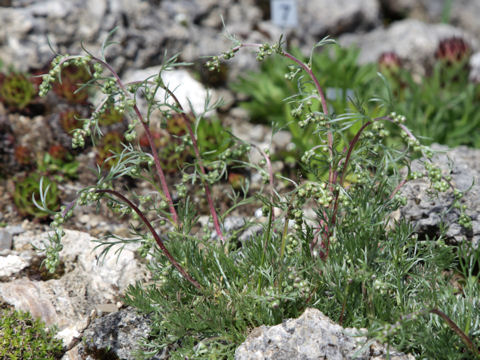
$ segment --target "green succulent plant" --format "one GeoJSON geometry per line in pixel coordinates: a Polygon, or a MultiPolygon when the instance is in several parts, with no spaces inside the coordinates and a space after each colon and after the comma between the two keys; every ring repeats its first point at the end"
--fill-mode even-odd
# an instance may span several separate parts
{"type": "Polygon", "coordinates": [[[65,132],[71,136],[72,136],[73,131],[77,129],[81,129],[82,123],[79,119],[81,117],[79,112],[73,109],[68,109],[60,113],[59,118],[60,125],[65,132]]]}
{"type": "MultiPolygon", "coordinates": [[[[212,160],[220,156],[227,151],[233,152],[233,159],[240,159],[244,153],[245,147],[238,145],[236,140],[230,132],[224,126],[219,118],[216,117],[208,119],[201,119],[198,124],[197,129],[197,140],[199,148],[206,160],[212,160]]],[[[231,158],[229,155],[227,158],[231,158]]]]}
{"type": "MultiPolygon", "coordinates": [[[[158,150],[161,163],[167,172],[171,173],[177,171],[184,163],[189,158],[194,156],[192,149],[188,141],[183,141],[187,131],[185,120],[179,116],[173,116],[166,120],[166,128],[159,131],[152,131],[155,145],[158,150]]],[[[207,161],[212,161],[225,152],[232,153],[237,160],[240,160],[245,150],[244,146],[237,146],[232,134],[226,130],[219,118],[215,117],[213,118],[203,118],[197,123],[196,128],[197,141],[199,150],[203,157],[207,161]]],[[[140,140],[140,145],[144,148],[148,148],[148,142],[145,134],[140,140]]],[[[230,154],[226,157],[231,158],[230,154]]]]}
{"type": "Polygon", "coordinates": [[[0,100],[8,107],[17,110],[21,110],[28,106],[35,97],[35,90],[34,86],[27,75],[22,73],[12,72],[6,75],[2,74],[0,77],[0,100]]]}
{"type": "Polygon", "coordinates": [[[63,352],[63,346],[61,340],[54,338],[55,333],[55,329],[46,329],[44,324],[40,319],[35,319],[27,312],[23,312],[10,309],[0,309],[0,358],[6,360],[52,360],[59,359],[63,352]]]}
{"type": "Polygon", "coordinates": [[[71,152],[60,144],[56,144],[49,147],[49,151],[44,154],[42,159],[38,164],[38,170],[42,173],[47,173],[52,175],[56,181],[63,181],[65,177],[72,179],[78,178],[77,168],[78,170],[79,163],[71,152]]]}
{"type": "Polygon", "coordinates": [[[97,149],[96,160],[97,164],[102,167],[109,168],[113,166],[118,160],[118,159],[111,157],[115,154],[121,153],[123,148],[122,144],[125,140],[122,134],[114,131],[106,133],[104,137],[101,142],[97,145],[97,149]]]}

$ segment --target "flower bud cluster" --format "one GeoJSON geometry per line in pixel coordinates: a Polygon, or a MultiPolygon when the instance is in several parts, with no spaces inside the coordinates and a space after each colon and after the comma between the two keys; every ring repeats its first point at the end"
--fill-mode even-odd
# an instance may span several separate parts
{"type": "Polygon", "coordinates": [[[154,102],[155,98],[155,92],[150,89],[149,87],[145,86],[143,90],[144,90],[143,94],[145,98],[145,100],[149,103],[150,103],[154,102]]]}
{"type": "Polygon", "coordinates": [[[438,181],[442,179],[442,173],[440,168],[430,163],[425,163],[425,168],[427,171],[427,175],[429,179],[433,182],[438,181]]]}
{"type": "Polygon", "coordinates": [[[459,199],[463,198],[464,194],[463,192],[457,189],[454,189],[454,193],[455,199],[459,200],[459,199]]]}
{"type": "Polygon", "coordinates": [[[373,132],[374,131],[376,133],[377,137],[382,138],[388,137],[390,134],[390,132],[389,131],[385,129],[385,125],[381,122],[380,121],[376,121],[372,124],[371,128],[373,132]]]}
{"type": "Polygon", "coordinates": [[[467,229],[472,229],[472,218],[462,211],[462,212],[459,216],[458,220],[458,224],[467,229]]]}
{"type": "Polygon", "coordinates": [[[71,65],[80,66],[86,66],[91,60],[91,56],[80,56],[72,57],[67,54],[55,57],[51,63],[51,69],[48,74],[43,75],[42,82],[39,87],[39,96],[44,97],[50,91],[52,87],[52,83],[56,81],[61,74],[61,69],[71,65]]]}
{"type": "Polygon", "coordinates": [[[265,295],[270,307],[273,309],[279,308],[281,304],[281,300],[277,298],[278,291],[283,294],[288,294],[288,297],[295,301],[298,299],[304,298],[310,294],[311,288],[307,280],[300,276],[294,267],[290,267],[287,269],[288,273],[288,277],[281,283],[281,290],[272,285],[268,286],[265,290],[265,295]]]}
{"type": "Polygon", "coordinates": [[[286,253],[289,257],[290,256],[297,252],[299,243],[297,237],[292,234],[289,234],[287,237],[286,249],[286,253]]]}
{"type": "Polygon", "coordinates": [[[145,204],[152,201],[153,200],[153,196],[150,194],[148,195],[144,195],[138,196],[138,200],[140,204],[145,204]]]}
{"type": "Polygon", "coordinates": [[[153,238],[150,234],[149,234],[142,237],[141,245],[137,250],[140,257],[145,258],[147,257],[149,253],[153,246],[154,246],[155,242],[153,238]]]}
{"type": "Polygon", "coordinates": [[[302,103],[296,107],[292,109],[290,113],[292,117],[296,118],[300,118],[303,112],[304,104],[302,103]]]}
{"type": "Polygon", "coordinates": [[[219,180],[220,174],[218,170],[216,169],[209,172],[205,175],[205,179],[209,184],[213,184],[219,180]]]}
{"type": "Polygon", "coordinates": [[[389,289],[389,285],[388,283],[377,278],[376,277],[373,281],[373,288],[382,295],[387,295],[389,289]]]}
{"type": "Polygon", "coordinates": [[[408,146],[413,148],[415,152],[416,151],[420,151],[422,150],[422,146],[418,140],[419,139],[413,138],[406,132],[405,131],[401,131],[401,137],[404,139],[408,146]]]}
{"type": "Polygon", "coordinates": [[[406,117],[404,115],[398,114],[395,112],[391,112],[389,115],[391,119],[392,119],[394,123],[401,124],[405,122],[406,121],[406,117]]]}
{"type": "Polygon", "coordinates": [[[308,282],[298,273],[294,267],[290,267],[287,269],[289,274],[288,277],[288,282],[282,284],[286,292],[289,293],[295,297],[299,297],[307,295],[310,291],[310,286],[308,282]]]}
{"type": "Polygon", "coordinates": [[[86,131],[83,129],[76,129],[75,131],[74,129],[72,140],[72,147],[73,149],[78,148],[83,148],[85,145],[85,137],[89,135],[89,131],[90,130],[86,131]]]}
{"type": "Polygon", "coordinates": [[[285,74],[285,79],[292,81],[302,69],[300,67],[293,65],[289,65],[289,72],[285,74]]]}
{"type": "Polygon", "coordinates": [[[58,228],[62,226],[65,222],[67,220],[73,216],[73,208],[72,208],[67,211],[66,210],[66,206],[61,206],[60,211],[55,214],[53,221],[49,225],[53,228],[58,228]]]}
{"type": "Polygon", "coordinates": [[[115,213],[121,215],[119,216],[123,216],[131,214],[133,211],[130,207],[123,205],[123,204],[112,201],[108,201],[110,202],[107,202],[107,206],[115,213]]]}
{"type": "Polygon", "coordinates": [[[236,47],[224,52],[219,56],[214,56],[208,61],[205,64],[209,71],[215,71],[215,70],[219,71],[220,69],[220,61],[221,59],[225,60],[229,60],[233,58],[234,57],[236,52],[238,52],[239,48],[240,47],[236,47]]]}
{"type": "Polygon", "coordinates": [[[409,174],[408,179],[409,180],[415,180],[419,179],[423,177],[423,174],[421,172],[415,171],[413,171],[409,174]]]}
{"type": "Polygon", "coordinates": [[[101,196],[99,193],[97,193],[95,188],[91,188],[87,191],[84,191],[80,193],[80,195],[78,199],[80,205],[87,205],[93,202],[95,202],[99,200],[101,196]]]}
{"type": "Polygon", "coordinates": [[[433,155],[433,151],[430,147],[426,146],[422,146],[421,149],[422,152],[425,158],[426,157],[428,159],[432,159],[433,155]]]}
{"type": "Polygon", "coordinates": [[[101,63],[95,62],[93,66],[93,69],[94,71],[92,75],[94,79],[99,79],[101,76],[103,72],[103,67],[101,63]]]}
{"type": "Polygon", "coordinates": [[[226,149],[224,152],[219,155],[219,159],[223,161],[226,161],[230,159],[239,159],[251,150],[251,146],[247,144],[241,144],[241,145],[234,147],[226,149]]]}
{"type": "Polygon", "coordinates": [[[46,268],[50,273],[54,273],[56,269],[60,263],[59,254],[61,250],[62,252],[63,246],[61,243],[61,239],[66,234],[62,227],[55,227],[54,232],[49,234],[49,238],[50,244],[45,250],[45,254],[46,258],[45,257],[44,263],[46,268]]]}
{"type": "Polygon", "coordinates": [[[394,200],[399,206],[403,206],[407,205],[407,199],[406,197],[401,195],[397,193],[397,194],[394,195],[394,200]]]}
{"type": "MultiPolygon", "coordinates": [[[[137,136],[137,134],[135,130],[135,123],[131,123],[128,125],[128,129],[126,133],[125,131],[124,137],[127,142],[131,142],[135,140],[137,136]]],[[[146,162],[150,165],[151,162],[153,166],[153,159],[150,157],[149,156],[147,160],[146,158],[146,162]]]]}
{"type": "Polygon", "coordinates": [[[118,87],[116,82],[114,78],[107,78],[109,79],[105,79],[105,80],[102,87],[102,92],[105,94],[110,95],[118,91],[118,87]]]}
{"type": "Polygon", "coordinates": [[[269,43],[263,43],[259,48],[256,59],[258,61],[263,61],[265,58],[265,56],[269,56],[275,53],[280,54],[284,53],[281,47],[279,42],[273,45],[267,44],[269,43]]]}
{"type": "Polygon", "coordinates": [[[299,122],[298,124],[300,128],[303,128],[307,126],[311,123],[313,123],[321,127],[325,127],[326,126],[328,122],[328,118],[325,114],[316,112],[312,113],[310,113],[306,115],[305,119],[300,121],[299,122]]]}
{"type": "Polygon", "coordinates": [[[176,185],[177,195],[180,198],[185,198],[187,193],[187,189],[185,185],[186,184],[181,183],[176,185]]]}
{"type": "Polygon", "coordinates": [[[331,193],[327,189],[326,183],[322,183],[308,182],[297,190],[297,194],[298,198],[304,200],[313,199],[317,201],[321,206],[327,206],[333,201],[333,197],[331,193]]]}

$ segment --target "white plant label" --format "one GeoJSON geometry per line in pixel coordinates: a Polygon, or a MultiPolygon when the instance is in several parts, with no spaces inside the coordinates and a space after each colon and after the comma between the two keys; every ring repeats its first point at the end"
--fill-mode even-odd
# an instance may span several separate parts
{"type": "Polygon", "coordinates": [[[272,22],[276,25],[282,28],[295,27],[298,25],[297,4],[297,0],[271,0],[270,4],[271,6],[271,14],[272,22]]]}

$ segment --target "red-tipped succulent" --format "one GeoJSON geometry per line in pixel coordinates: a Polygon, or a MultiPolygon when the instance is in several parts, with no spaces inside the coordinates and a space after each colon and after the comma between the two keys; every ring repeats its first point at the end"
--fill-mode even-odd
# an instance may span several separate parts
{"type": "Polygon", "coordinates": [[[84,66],[69,65],[62,70],[61,77],[61,81],[56,82],[53,87],[53,91],[59,96],[71,103],[84,104],[87,102],[89,96],[86,88],[81,88],[83,84],[87,83],[91,78],[91,76],[88,69],[84,66]]]}
{"type": "MultiPolygon", "coordinates": [[[[151,130],[151,132],[154,144],[158,152],[162,166],[167,173],[173,173],[178,171],[178,166],[184,163],[190,154],[189,148],[187,147],[180,149],[178,147],[181,143],[180,139],[170,135],[166,130],[162,129],[159,131],[151,130]]],[[[139,142],[146,152],[149,148],[149,143],[146,135],[145,134],[140,138],[139,142]]],[[[176,129],[181,133],[180,129],[176,129]]]]}
{"type": "Polygon", "coordinates": [[[29,148],[25,146],[19,145],[15,147],[14,152],[14,157],[18,164],[27,166],[32,164],[34,160],[33,155],[29,148]]]}
{"type": "Polygon", "coordinates": [[[471,48],[467,42],[463,38],[454,36],[449,38],[443,39],[439,44],[435,53],[435,58],[441,61],[445,62],[449,65],[464,62],[470,58],[471,52],[471,48]]]}
{"type": "Polygon", "coordinates": [[[380,72],[384,74],[396,74],[401,69],[402,65],[402,61],[398,55],[398,54],[392,51],[388,51],[390,52],[384,52],[379,56],[378,61],[378,67],[380,72]]]}
{"type": "Polygon", "coordinates": [[[96,162],[98,165],[108,169],[115,165],[118,161],[118,158],[109,158],[112,156],[121,152],[123,147],[121,143],[125,141],[123,135],[117,132],[113,131],[112,132],[106,133],[97,147],[96,162]]]}
{"type": "Polygon", "coordinates": [[[59,144],[53,144],[55,145],[51,145],[48,151],[48,152],[52,158],[59,160],[65,160],[67,156],[68,152],[68,150],[63,146],[59,144]]]}

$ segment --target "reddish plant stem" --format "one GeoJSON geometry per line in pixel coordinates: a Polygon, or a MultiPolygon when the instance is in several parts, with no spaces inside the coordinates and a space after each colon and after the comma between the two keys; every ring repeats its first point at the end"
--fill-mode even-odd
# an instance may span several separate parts
{"type": "MultiPolygon", "coordinates": [[[[319,95],[322,107],[322,110],[325,115],[328,115],[328,108],[325,95],[322,88],[317,78],[310,67],[305,64],[305,63],[288,52],[282,51],[281,55],[291,60],[297,64],[309,75],[312,80],[319,95]]],[[[329,153],[330,157],[333,157],[333,135],[331,131],[327,133],[329,153]]],[[[244,43],[232,49],[233,52],[237,52],[241,47],[254,47],[258,48],[262,46],[262,44],[254,43],[244,43]]],[[[333,184],[333,168],[330,164],[329,177],[329,185],[333,184]]]]}
{"type": "Polygon", "coordinates": [[[95,193],[107,193],[115,196],[120,199],[128,205],[139,216],[150,232],[154,238],[157,244],[161,250],[168,259],[173,266],[181,273],[183,277],[199,290],[201,291],[203,290],[200,284],[188,274],[184,268],[178,263],[165,246],[163,242],[158,234],[153,227],[150,222],[136,205],[124,196],[115,190],[103,189],[101,190],[96,190],[95,193]]]}
{"type": "MultiPolygon", "coordinates": [[[[388,116],[382,116],[374,119],[363,124],[349,144],[347,152],[343,166],[339,184],[341,186],[343,186],[350,158],[352,153],[355,146],[359,140],[361,134],[368,126],[377,121],[384,120],[394,123],[396,122],[388,116]]],[[[338,190],[335,195],[334,205],[331,223],[333,227],[336,222],[336,217],[338,212],[339,196],[338,190]]],[[[416,140],[415,136],[411,133],[409,129],[402,124],[396,124],[411,138],[416,140]]],[[[406,183],[406,178],[396,187],[390,197],[391,199],[399,189],[406,183]]],[[[328,243],[327,245],[327,253],[328,251],[328,243]]]]}
{"type": "MultiPolygon", "coordinates": [[[[141,123],[143,127],[154,159],[154,163],[157,171],[157,175],[160,181],[161,187],[168,204],[173,223],[178,227],[178,215],[175,209],[173,202],[160,161],[153,139],[153,137],[147,123],[143,117],[136,103],[133,107],[134,111],[141,123]]],[[[109,70],[116,80],[117,83],[127,97],[130,97],[130,95],[122,81],[118,75],[112,67],[107,63],[100,59],[96,57],[92,56],[92,60],[97,62],[109,70]]]]}
{"type": "MultiPolygon", "coordinates": [[[[317,78],[310,67],[300,60],[291,54],[287,52],[283,52],[282,55],[288,58],[298,64],[311,78],[320,97],[322,108],[323,113],[328,116],[328,108],[325,96],[322,88],[317,78]]],[[[333,158],[333,135],[331,131],[328,131],[327,135],[329,152],[330,157],[333,158]]],[[[329,176],[329,184],[332,185],[333,183],[333,167],[330,163],[329,176]]]]}
{"type": "Polygon", "coordinates": [[[430,313],[435,314],[441,317],[448,325],[461,339],[468,348],[475,354],[477,358],[480,358],[480,351],[470,338],[458,327],[454,321],[450,319],[447,315],[440,310],[436,308],[429,310],[430,313]]]}
{"type": "MultiPolygon", "coordinates": [[[[191,125],[191,120],[186,114],[183,108],[175,94],[165,86],[161,86],[172,98],[181,111],[179,112],[185,121],[189,135],[192,141],[193,146],[198,165],[203,176],[205,177],[206,173],[200,153],[197,141],[191,125]]],[[[220,225],[219,219],[212,199],[210,187],[203,177],[202,182],[204,187],[207,200],[210,212],[212,216],[213,221],[216,232],[222,243],[225,244],[225,239],[222,231],[220,225]]]]}

